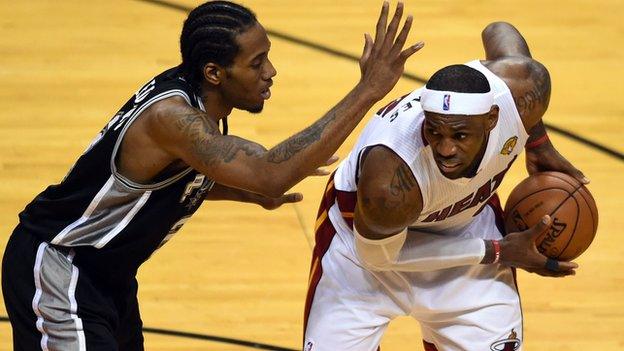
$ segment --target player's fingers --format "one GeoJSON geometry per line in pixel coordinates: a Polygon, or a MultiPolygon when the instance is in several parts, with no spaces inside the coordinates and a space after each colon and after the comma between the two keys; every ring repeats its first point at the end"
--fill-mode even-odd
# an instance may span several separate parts
{"type": "Polygon", "coordinates": [[[402,63],[403,62],[404,63],[408,58],[416,52],[423,48],[425,44],[422,41],[417,43],[402,51],[399,56],[402,63]]]}
{"type": "Polygon", "coordinates": [[[401,31],[397,37],[391,51],[392,54],[395,55],[400,52],[400,51],[403,47],[405,43],[411,27],[413,20],[413,18],[410,14],[406,19],[406,20],[401,31]]]}
{"type": "Polygon", "coordinates": [[[383,44],[384,52],[387,52],[394,42],[400,21],[402,17],[403,11],[404,6],[402,2],[398,2],[394,15],[387,29],[384,40],[383,44]]]}
{"type": "Polygon", "coordinates": [[[580,182],[585,185],[589,184],[590,182],[590,180],[579,170],[578,169],[574,169],[574,173],[573,176],[580,182]]]}
{"type": "Polygon", "coordinates": [[[574,262],[558,261],[560,271],[571,271],[578,268],[579,267],[577,263],[574,262]]]}
{"type": "Polygon", "coordinates": [[[360,68],[362,72],[364,72],[364,68],[371,55],[372,49],[373,44],[372,39],[368,33],[365,33],[364,38],[365,36],[365,43],[362,55],[359,61],[360,68]]]}
{"type": "Polygon", "coordinates": [[[303,195],[300,193],[290,193],[282,196],[282,203],[292,203],[299,202],[303,200],[303,195]]]}
{"type": "Polygon", "coordinates": [[[382,44],[386,33],[386,29],[388,12],[389,5],[388,1],[384,1],[380,15],[377,22],[376,29],[375,39],[374,43],[376,47],[382,44]]]}
{"type": "Polygon", "coordinates": [[[546,215],[542,217],[542,218],[539,222],[529,229],[528,230],[530,237],[533,241],[550,227],[552,223],[552,218],[548,215],[546,215]]]}
{"type": "Polygon", "coordinates": [[[326,170],[322,168],[318,168],[310,175],[313,176],[325,176],[330,174],[331,172],[326,170]]]}
{"type": "Polygon", "coordinates": [[[540,270],[540,274],[542,275],[556,277],[561,277],[571,275],[576,275],[575,270],[579,265],[573,262],[560,261],[550,258],[546,258],[544,263],[540,270]]]}
{"type": "Polygon", "coordinates": [[[550,277],[560,278],[562,277],[571,276],[575,275],[575,271],[556,272],[552,272],[547,270],[540,270],[542,271],[534,272],[541,276],[550,277]]]}
{"type": "Polygon", "coordinates": [[[326,162],[324,165],[324,166],[328,166],[333,164],[334,163],[339,160],[339,156],[337,155],[332,155],[326,162]]]}

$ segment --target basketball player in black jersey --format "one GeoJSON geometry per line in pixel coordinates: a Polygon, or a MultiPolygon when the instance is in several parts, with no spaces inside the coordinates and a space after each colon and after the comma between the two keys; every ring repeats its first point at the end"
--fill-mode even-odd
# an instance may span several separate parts
{"type": "Polygon", "coordinates": [[[375,39],[366,34],[364,51],[360,60],[361,78],[357,85],[324,116],[310,126],[268,150],[257,143],[227,134],[226,118],[234,108],[259,113],[269,96],[275,70],[268,57],[270,43],[264,29],[249,9],[227,1],[215,1],[203,4],[192,11],[184,24],[181,37],[182,64],[162,73],[139,89],[103,129],[60,184],[49,187],[32,201],[20,215],[20,221],[9,241],[3,259],[2,289],[13,330],[14,349],[19,350],[143,350],[143,340],[137,298],[136,271],[143,262],[181,227],[205,200],[225,199],[257,203],[269,209],[302,199],[300,194],[282,194],[306,176],[321,172],[317,168],[334,161],[331,156],[372,106],[389,92],[402,74],[405,61],[423,46],[421,42],[403,49],[413,19],[409,16],[400,30],[402,4],[398,4],[394,17],[387,24],[389,3],[384,3],[377,25],[375,39]],[[223,132],[219,130],[219,120],[224,122],[223,132]]]}

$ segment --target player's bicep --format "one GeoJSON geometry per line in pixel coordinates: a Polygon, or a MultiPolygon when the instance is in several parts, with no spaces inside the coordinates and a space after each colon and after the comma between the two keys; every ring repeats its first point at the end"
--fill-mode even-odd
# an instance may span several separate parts
{"type": "Polygon", "coordinates": [[[362,164],[358,186],[358,199],[354,217],[355,226],[362,235],[371,239],[380,239],[403,230],[417,218],[422,208],[422,200],[419,187],[410,169],[402,159],[387,147],[383,146],[374,146],[366,154],[362,164]]]}

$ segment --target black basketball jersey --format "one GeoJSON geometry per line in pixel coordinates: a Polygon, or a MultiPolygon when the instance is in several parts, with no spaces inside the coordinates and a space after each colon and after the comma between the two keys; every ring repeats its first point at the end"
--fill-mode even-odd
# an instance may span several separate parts
{"type": "Polygon", "coordinates": [[[200,205],[214,182],[190,167],[165,179],[157,179],[151,184],[138,184],[118,173],[115,162],[123,137],[130,126],[141,113],[157,101],[174,96],[181,96],[193,107],[204,110],[201,100],[190,86],[180,75],[178,67],[163,72],[137,91],[103,129],[76,163],[60,184],[50,186],[33,200],[20,215],[19,229],[26,230],[42,240],[61,247],[72,247],[76,252],[75,261],[100,271],[116,275],[116,279],[134,275],[139,265],[143,262],[160,246],[179,230],[200,205]]]}

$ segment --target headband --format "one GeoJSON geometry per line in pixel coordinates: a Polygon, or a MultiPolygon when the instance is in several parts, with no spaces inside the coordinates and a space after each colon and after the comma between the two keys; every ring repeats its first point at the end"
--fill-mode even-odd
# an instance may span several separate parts
{"type": "Polygon", "coordinates": [[[462,93],[449,91],[431,90],[424,87],[421,93],[421,106],[424,111],[442,114],[473,115],[480,115],[489,112],[494,102],[494,96],[492,92],[482,93],[462,93]]]}

